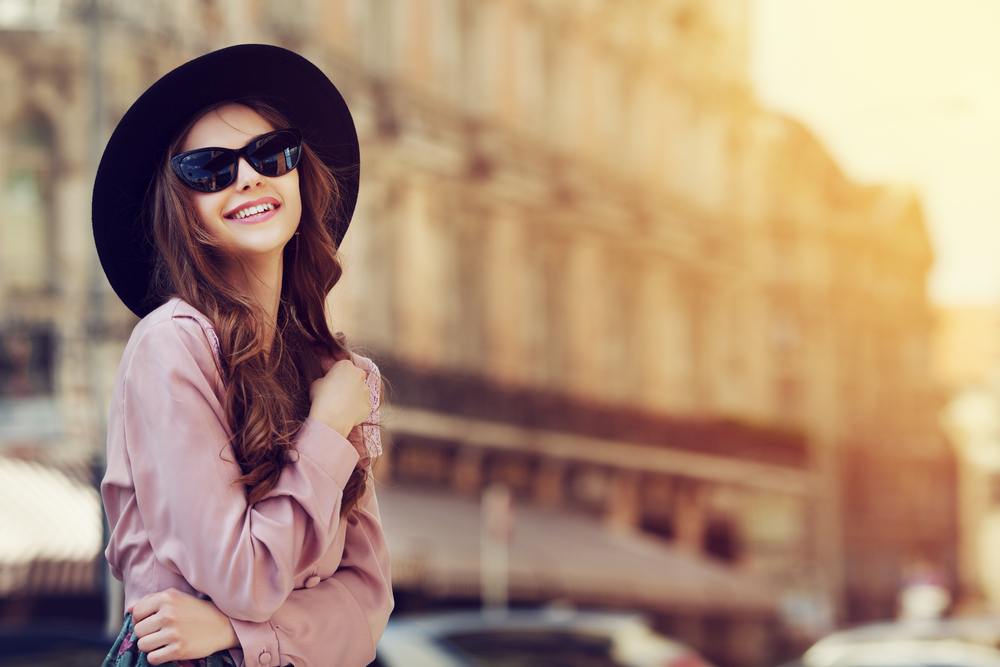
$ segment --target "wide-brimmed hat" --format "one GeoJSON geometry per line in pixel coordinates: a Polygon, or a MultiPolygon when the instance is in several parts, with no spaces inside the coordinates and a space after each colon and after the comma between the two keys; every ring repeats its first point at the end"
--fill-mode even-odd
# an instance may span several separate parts
{"type": "Polygon", "coordinates": [[[108,142],[96,175],[92,206],[93,233],[101,264],[115,292],[132,311],[141,317],[158,305],[147,300],[156,253],[144,205],[152,181],[170,143],[187,123],[204,108],[222,102],[250,97],[269,103],[289,119],[291,124],[301,130],[305,142],[339,177],[342,216],[330,222],[330,232],[338,247],[346,231],[357,200],[360,159],[357,135],[349,109],[333,83],[318,67],[292,51],[269,45],[247,44],[226,48],[194,59],[168,73],[146,90],[124,115],[108,142]]]}

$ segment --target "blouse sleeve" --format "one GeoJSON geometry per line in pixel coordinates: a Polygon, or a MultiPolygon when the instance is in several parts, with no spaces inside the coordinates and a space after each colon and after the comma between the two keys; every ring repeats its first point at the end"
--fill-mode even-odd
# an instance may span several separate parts
{"type": "Polygon", "coordinates": [[[258,623],[233,620],[232,624],[242,647],[246,667],[266,667],[293,664],[297,667],[319,667],[329,665],[364,667],[374,659],[376,647],[393,608],[389,556],[381,526],[374,490],[369,488],[358,508],[349,515],[342,561],[337,571],[314,587],[294,590],[268,622],[258,623]]]}
{"type": "Polygon", "coordinates": [[[209,596],[224,613],[235,619],[265,621],[273,616],[291,592],[296,574],[310,568],[325,552],[338,532],[342,491],[360,456],[347,440],[321,422],[308,418],[299,432],[295,446],[300,456],[285,466],[277,484],[266,498],[248,507],[243,486],[232,482],[242,474],[229,445],[231,435],[216,391],[220,385],[214,356],[205,333],[195,319],[174,317],[150,328],[137,343],[125,371],[122,399],[124,451],[130,462],[137,504],[157,560],[184,577],[193,588],[209,596]]]}

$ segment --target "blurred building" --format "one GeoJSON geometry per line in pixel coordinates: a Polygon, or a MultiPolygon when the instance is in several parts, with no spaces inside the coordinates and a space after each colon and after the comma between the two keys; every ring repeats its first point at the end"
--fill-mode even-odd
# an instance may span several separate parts
{"type": "Polygon", "coordinates": [[[99,138],[93,133],[91,82],[88,70],[87,32],[79,27],[75,9],[58,2],[0,2],[0,185],[6,203],[0,216],[0,485],[0,617],[6,622],[24,621],[52,611],[65,617],[92,615],[102,596],[99,562],[102,528],[97,491],[93,488],[95,456],[101,446],[102,412],[95,400],[106,393],[96,389],[102,345],[93,329],[101,300],[94,287],[95,254],[88,227],[89,191],[99,138]]]}
{"type": "Polygon", "coordinates": [[[994,564],[1000,551],[1000,307],[981,305],[938,308],[936,313],[935,346],[935,372],[950,398],[942,413],[942,423],[955,448],[958,460],[960,536],[959,549],[959,574],[963,607],[971,611],[1000,611],[1000,577],[994,564]]]}
{"type": "MultiPolygon", "coordinates": [[[[639,3],[521,0],[291,0],[281,3],[193,0],[8,0],[0,6],[0,179],[20,203],[0,213],[4,257],[0,309],[10,378],[36,374],[35,399],[52,417],[36,417],[26,443],[8,456],[89,458],[102,448],[99,417],[131,320],[104,284],[89,241],[89,180],[106,136],[129,104],[159,75],[193,56],[228,44],[257,41],[292,47],[318,63],[340,87],[355,115],[364,155],[361,199],[344,247],[347,275],[330,300],[338,326],[373,353],[392,385],[385,425],[394,440],[378,472],[391,496],[445,499],[442,516],[454,516],[490,482],[504,482],[527,513],[575,521],[582,516],[604,533],[642,540],[642,549],[694,561],[688,585],[730,580],[733,597],[688,595],[664,573],[657,598],[611,594],[612,584],[588,588],[553,563],[510,581],[515,603],[565,597],[584,605],[639,606],[723,663],[764,661],[779,615],[793,632],[819,633],[835,621],[892,616],[907,571],[926,567],[950,576],[955,566],[954,462],[934,422],[940,399],[931,381],[925,275],[932,260],[919,203],[909,191],[850,183],[806,128],[757,107],[747,81],[749,0],[662,0],[639,3]]],[[[426,540],[396,545],[400,599],[426,605],[475,598],[479,589],[430,567],[440,546],[467,540],[454,523],[423,515],[426,540]]],[[[653,578],[662,561],[643,561],[635,576],[653,578]]],[[[638,590],[635,577],[618,591],[638,590]]]]}

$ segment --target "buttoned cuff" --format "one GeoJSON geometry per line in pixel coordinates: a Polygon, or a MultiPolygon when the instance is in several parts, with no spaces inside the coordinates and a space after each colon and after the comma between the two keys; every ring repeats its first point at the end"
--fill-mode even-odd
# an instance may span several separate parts
{"type": "Polygon", "coordinates": [[[242,648],[244,658],[243,663],[246,667],[278,667],[280,663],[280,648],[277,635],[269,622],[253,622],[230,619],[235,632],[242,648]]]}

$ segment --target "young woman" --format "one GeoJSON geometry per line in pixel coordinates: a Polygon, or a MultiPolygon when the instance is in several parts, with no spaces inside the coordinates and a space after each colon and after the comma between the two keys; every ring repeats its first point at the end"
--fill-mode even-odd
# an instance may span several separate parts
{"type": "Polygon", "coordinates": [[[114,574],[125,583],[126,619],[105,665],[159,664],[200,659],[206,665],[365,665],[371,660],[392,606],[389,563],[370,474],[371,460],[381,452],[378,431],[379,378],[374,363],[352,354],[328,328],[324,298],[342,274],[336,255],[356,201],[359,163],[356,132],[344,101],[324,74],[303,58],[276,46],[244,45],[218,51],[183,65],[160,79],[127,111],[108,144],[95,181],[93,217],[96,244],[108,279],[125,304],[142,317],[125,350],[113,394],[108,437],[108,467],[101,489],[111,530],[106,554],[114,574]]]}

